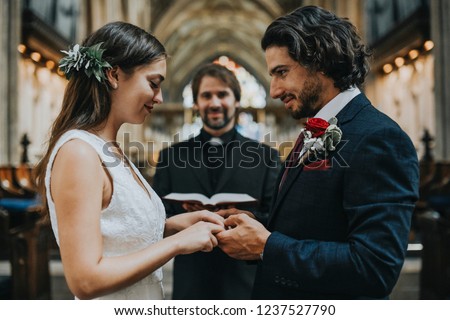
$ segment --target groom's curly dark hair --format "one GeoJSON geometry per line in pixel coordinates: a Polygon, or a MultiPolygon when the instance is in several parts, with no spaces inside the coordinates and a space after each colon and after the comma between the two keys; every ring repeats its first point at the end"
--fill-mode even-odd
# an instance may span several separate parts
{"type": "Polygon", "coordinates": [[[340,18],[327,10],[314,6],[305,6],[297,9],[291,13],[281,17],[272,22],[267,29],[261,41],[263,51],[272,46],[287,47],[291,58],[298,62],[308,70],[321,72],[333,79],[335,87],[343,91],[354,85],[361,86],[364,82],[366,76],[370,70],[369,59],[372,54],[362,41],[355,26],[345,18],[340,18]]]}

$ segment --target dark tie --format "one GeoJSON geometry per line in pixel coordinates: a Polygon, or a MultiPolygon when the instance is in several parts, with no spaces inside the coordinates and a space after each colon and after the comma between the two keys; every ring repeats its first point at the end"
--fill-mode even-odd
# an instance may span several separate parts
{"type": "Polygon", "coordinates": [[[280,191],[287,177],[289,169],[295,167],[298,161],[298,158],[303,146],[304,135],[301,133],[298,137],[293,148],[291,153],[288,159],[286,160],[285,169],[279,185],[279,191],[280,191]]]}

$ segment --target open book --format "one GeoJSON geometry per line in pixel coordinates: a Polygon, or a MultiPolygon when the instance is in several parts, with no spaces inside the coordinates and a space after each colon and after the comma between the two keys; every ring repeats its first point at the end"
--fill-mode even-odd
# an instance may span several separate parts
{"type": "Polygon", "coordinates": [[[199,203],[206,206],[209,205],[213,206],[220,205],[224,205],[241,204],[245,203],[246,204],[257,203],[257,199],[254,198],[247,194],[237,193],[220,193],[216,194],[209,198],[202,194],[196,193],[171,193],[161,198],[168,200],[183,202],[199,203]]]}

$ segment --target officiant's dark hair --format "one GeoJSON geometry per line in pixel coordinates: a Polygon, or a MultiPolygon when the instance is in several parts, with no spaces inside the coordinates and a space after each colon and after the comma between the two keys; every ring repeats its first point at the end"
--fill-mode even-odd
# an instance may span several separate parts
{"type": "Polygon", "coordinates": [[[235,97],[236,101],[240,102],[241,96],[241,88],[238,80],[236,76],[232,71],[225,67],[221,65],[212,63],[200,67],[197,71],[192,81],[192,85],[193,99],[194,103],[197,103],[197,98],[199,91],[201,80],[206,76],[207,76],[219,79],[229,87],[232,91],[235,97]]]}
{"type": "Polygon", "coordinates": [[[355,26],[346,18],[339,18],[335,14],[317,6],[307,6],[299,8],[287,15],[278,18],[269,25],[261,41],[263,51],[272,46],[287,47],[290,57],[309,70],[321,72],[333,79],[335,87],[343,91],[355,85],[361,87],[370,69],[369,59],[372,54],[362,41],[355,26]]]}

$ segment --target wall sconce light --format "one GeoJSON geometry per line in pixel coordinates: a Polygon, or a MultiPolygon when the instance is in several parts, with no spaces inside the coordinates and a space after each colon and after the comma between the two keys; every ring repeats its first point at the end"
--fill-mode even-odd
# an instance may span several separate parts
{"type": "Polygon", "coordinates": [[[390,64],[386,64],[383,66],[383,70],[385,74],[388,74],[393,71],[393,66],[390,64]]]}
{"type": "Polygon", "coordinates": [[[46,65],[46,67],[50,70],[52,70],[55,66],[55,62],[51,60],[48,60],[45,65],[46,65]]]}
{"type": "MultiPolygon", "coordinates": [[[[403,56],[396,57],[393,62],[389,62],[383,65],[382,70],[384,74],[388,74],[395,70],[400,68],[406,64],[410,63],[418,58],[422,55],[426,55],[429,51],[433,49],[434,45],[433,40],[427,40],[419,47],[414,48],[409,51],[407,55],[403,56]]],[[[416,66],[421,61],[416,61],[416,66]]]]}
{"type": "Polygon", "coordinates": [[[32,52],[30,56],[30,57],[33,61],[38,62],[41,60],[41,54],[37,52],[32,52]]]}
{"type": "Polygon", "coordinates": [[[397,67],[398,68],[402,67],[405,63],[405,59],[401,57],[396,57],[398,58],[395,58],[394,62],[397,67]]]}
{"type": "Polygon", "coordinates": [[[23,44],[19,44],[17,48],[19,52],[23,54],[25,53],[27,49],[25,45],[23,44]]]}
{"type": "Polygon", "coordinates": [[[408,54],[409,58],[412,60],[416,59],[419,55],[419,51],[416,49],[412,49],[414,50],[410,50],[408,54]]]}
{"type": "Polygon", "coordinates": [[[41,67],[45,67],[49,70],[56,73],[61,76],[64,76],[64,73],[60,72],[56,67],[56,62],[52,60],[48,59],[39,52],[35,51],[31,52],[29,48],[27,48],[25,44],[19,44],[17,47],[17,51],[21,53],[23,58],[26,59],[30,59],[34,62],[41,67]]]}
{"type": "Polygon", "coordinates": [[[429,40],[427,40],[424,44],[423,46],[426,51],[431,51],[429,50],[433,49],[434,45],[433,41],[429,40]]]}

